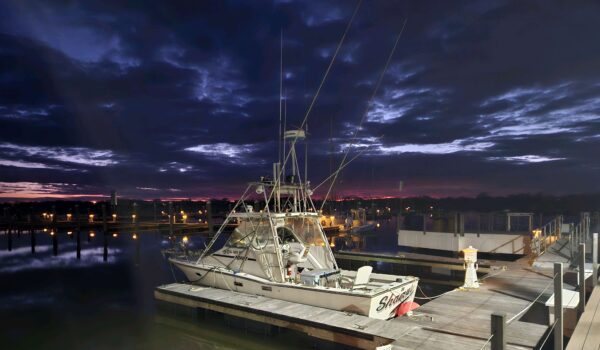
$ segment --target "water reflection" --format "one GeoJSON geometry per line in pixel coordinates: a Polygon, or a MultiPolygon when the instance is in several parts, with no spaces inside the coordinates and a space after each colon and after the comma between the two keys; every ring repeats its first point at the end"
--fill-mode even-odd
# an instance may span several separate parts
{"type": "MultiPolygon", "coordinates": [[[[303,349],[315,346],[316,340],[288,331],[266,335],[245,331],[243,327],[234,326],[237,321],[213,315],[198,319],[195,311],[176,312],[165,310],[154,301],[153,292],[155,286],[185,280],[178,270],[171,268],[160,252],[174,244],[180,245],[182,237],[167,237],[156,231],[138,232],[134,240],[132,232],[121,232],[115,237],[108,235],[108,261],[103,261],[103,233],[98,233],[88,241],[88,232],[81,232],[81,260],[76,259],[76,233],[57,232],[58,254],[53,256],[53,239],[48,232],[36,233],[36,254],[31,254],[29,234],[13,235],[13,250],[9,253],[3,236],[0,245],[0,279],[3,283],[0,289],[0,343],[3,349],[76,349],[137,348],[146,349],[303,349]]],[[[394,220],[382,222],[374,231],[358,235],[339,235],[333,238],[336,249],[393,252],[397,251],[394,220]]],[[[186,247],[191,250],[205,247],[204,237],[190,235],[186,247]]]]}

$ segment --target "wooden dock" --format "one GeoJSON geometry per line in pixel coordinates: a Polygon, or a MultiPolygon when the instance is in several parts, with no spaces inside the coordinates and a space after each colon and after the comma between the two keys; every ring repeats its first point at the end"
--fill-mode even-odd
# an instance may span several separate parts
{"type": "MultiPolygon", "coordinates": [[[[506,313],[506,320],[511,322],[506,327],[507,348],[522,349],[534,349],[542,340],[548,329],[544,312],[539,309],[543,303],[552,293],[552,272],[540,272],[531,270],[521,263],[515,263],[507,266],[506,270],[493,272],[481,282],[481,286],[478,290],[468,291],[456,290],[448,293],[422,306],[416,312],[433,318],[417,322],[421,327],[405,334],[392,344],[396,349],[443,349],[449,344],[464,349],[475,349],[490,348],[489,340],[491,332],[491,315],[495,312],[506,313]],[[540,305],[534,305],[537,310],[531,309],[533,314],[543,315],[537,317],[525,312],[518,316],[541,293],[540,305]]],[[[399,318],[391,321],[395,323],[413,324],[416,322],[408,318],[399,318]]]]}
{"type": "Polygon", "coordinates": [[[596,350],[600,349],[600,286],[596,285],[594,288],[586,306],[585,312],[583,313],[567,346],[566,350],[596,350]]]}
{"type": "MultiPolygon", "coordinates": [[[[410,349],[492,349],[492,315],[504,314],[503,330],[506,342],[504,349],[540,349],[551,344],[554,321],[550,314],[550,306],[546,304],[554,295],[555,275],[551,262],[562,262],[564,266],[564,275],[586,280],[592,274],[583,260],[578,263],[586,268],[574,275],[575,270],[568,267],[564,241],[558,241],[552,249],[548,249],[542,259],[538,256],[539,265],[527,257],[512,262],[491,260],[482,262],[489,273],[480,280],[480,288],[472,290],[457,289],[435,296],[427,296],[430,301],[414,311],[412,315],[384,321],[353,314],[265,297],[179,283],[156,287],[155,298],[160,301],[213,311],[274,326],[295,330],[317,338],[358,348],[371,349],[382,347],[401,350],[410,349]]],[[[570,330],[574,330],[567,349],[600,349],[600,286],[596,286],[577,325],[575,315],[570,330]]],[[[412,254],[395,256],[365,253],[338,252],[335,257],[340,260],[347,259],[362,265],[382,262],[401,264],[424,264],[457,265],[459,259],[412,254]]],[[[572,301],[577,304],[582,291],[574,285],[579,282],[563,280],[563,295],[572,295],[570,300],[562,299],[572,316],[576,313],[572,301]]],[[[420,290],[417,295],[424,296],[420,290]]]]}
{"type": "Polygon", "coordinates": [[[179,283],[156,287],[155,298],[165,302],[214,311],[302,332],[314,337],[359,348],[370,349],[385,345],[395,349],[443,349],[450,345],[456,348],[477,350],[490,348],[491,316],[492,312],[504,312],[510,322],[506,328],[507,349],[535,349],[544,339],[549,329],[544,303],[552,293],[552,271],[535,271],[522,262],[509,264],[505,269],[492,272],[482,282],[481,289],[472,291],[455,290],[445,294],[417,309],[412,317],[403,317],[387,321],[376,320],[363,316],[264,297],[179,283]],[[542,295],[528,312],[523,312],[541,293],[542,295]]]}

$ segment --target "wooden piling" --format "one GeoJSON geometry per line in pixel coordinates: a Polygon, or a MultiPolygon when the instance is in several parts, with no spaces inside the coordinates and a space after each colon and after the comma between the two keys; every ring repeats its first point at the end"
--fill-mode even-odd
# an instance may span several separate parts
{"type": "Polygon", "coordinates": [[[496,312],[491,315],[491,329],[492,337],[490,342],[492,350],[504,350],[506,347],[506,340],[505,336],[506,332],[506,313],[501,313],[496,312]]]}
{"type": "Polygon", "coordinates": [[[35,254],[35,250],[36,240],[35,231],[32,226],[30,229],[30,234],[31,252],[33,254],[35,254]]]}
{"type": "Polygon", "coordinates": [[[585,309],[586,294],[585,283],[585,243],[579,243],[579,253],[578,260],[579,266],[579,298],[580,298],[578,306],[578,317],[581,317],[585,309]]]}
{"type": "Polygon", "coordinates": [[[53,251],[53,255],[56,256],[58,255],[58,232],[53,229],[52,229],[51,233],[52,239],[53,251]]]}
{"type": "Polygon", "coordinates": [[[108,257],[108,232],[107,225],[106,208],[106,204],[102,203],[102,212],[103,232],[103,261],[106,262],[108,257]]]}
{"type": "MultiPolygon", "coordinates": [[[[213,222],[212,213],[212,205],[210,200],[209,199],[206,203],[206,206],[208,230],[209,234],[213,234],[214,232],[213,222]]],[[[258,208],[258,206],[255,207],[258,208]]]]}
{"type": "Polygon", "coordinates": [[[592,245],[592,276],[593,286],[594,288],[598,285],[598,233],[593,233],[592,245]]]}
{"type": "Polygon", "coordinates": [[[79,207],[76,203],[75,207],[75,211],[76,229],[76,256],[79,261],[81,258],[81,239],[80,235],[81,231],[80,226],[79,207]]]}
{"type": "Polygon", "coordinates": [[[554,317],[555,321],[554,332],[554,350],[563,350],[563,329],[564,325],[563,318],[563,304],[562,300],[563,278],[563,268],[562,263],[554,263],[554,317]]]}
{"type": "Polygon", "coordinates": [[[169,227],[169,234],[172,238],[173,234],[173,224],[174,220],[173,211],[173,207],[172,202],[169,202],[168,205],[168,209],[169,227]]]}
{"type": "Polygon", "coordinates": [[[134,233],[135,237],[134,239],[135,249],[135,265],[139,265],[141,261],[141,253],[140,242],[141,236],[138,235],[134,233]]]}
{"type": "Polygon", "coordinates": [[[7,247],[9,252],[12,251],[12,230],[11,226],[9,226],[7,232],[7,238],[8,242],[7,243],[7,247]]]}

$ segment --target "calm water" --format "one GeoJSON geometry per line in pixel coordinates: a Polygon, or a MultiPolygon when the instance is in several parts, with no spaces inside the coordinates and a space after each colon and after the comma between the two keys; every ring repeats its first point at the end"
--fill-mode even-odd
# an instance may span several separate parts
{"type": "MultiPolygon", "coordinates": [[[[315,342],[309,338],[288,332],[269,336],[244,331],[219,318],[199,320],[158,309],[153,297],[153,288],[158,285],[183,280],[183,276],[169,267],[159,250],[169,246],[169,242],[157,232],[140,234],[140,264],[135,263],[135,242],[129,234],[110,239],[109,262],[102,262],[102,237],[98,235],[88,243],[82,232],[82,258],[78,262],[75,257],[75,241],[62,232],[59,236],[59,253],[56,257],[52,255],[51,237],[47,234],[38,233],[36,255],[30,254],[29,235],[14,236],[12,253],[7,251],[5,237],[1,236],[0,253],[0,349],[108,349],[138,348],[146,349],[301,349],[315,346],[315,342]]],[[[363,250],[397,252],[393,220],[384,222],[374,235],[356,240],[363,250]]],[[[201,246],[202,238],[193,238],[192,245],[201,246]]],[[[423,286],[428,291],[432,286],[423,286]]]]}

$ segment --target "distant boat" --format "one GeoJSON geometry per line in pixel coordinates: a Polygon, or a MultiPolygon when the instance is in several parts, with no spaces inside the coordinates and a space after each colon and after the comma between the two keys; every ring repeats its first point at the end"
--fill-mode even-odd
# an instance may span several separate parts
{"type": "Polygon", "coordinates": [[[278,162],[273,165],[273,177],[251,183],[206,248],[194,262],[184,257],[172,256],[168,259],[182,271],[190,282],[197,284],[332,309],[359,314],[378,319],[388,319],[396,316],[398,307],[405,309],[413,303],[418,281],[417,277],[380,274],[373,274],[371,266],[364,266],[356,271],[341,270],[338,266],[320,221],[320,216],[311,199],[312,192],[308,180],[301,181],[295,147],[297,141],[304,139],[306,135],[304,129],[284,131],[283,142],[289,142],[289,158],[291,174],[285,177],[286,165],[285,156],[282,168],[278,162]],[[225,242],[220,239],[227,225],[236,222],[237,226],[225,242]],[[260,196],[262,204],[258,208],[248,204],[251,196],[260,196]],[[222,247],[217,247],[219,241],[222,247]]]}

